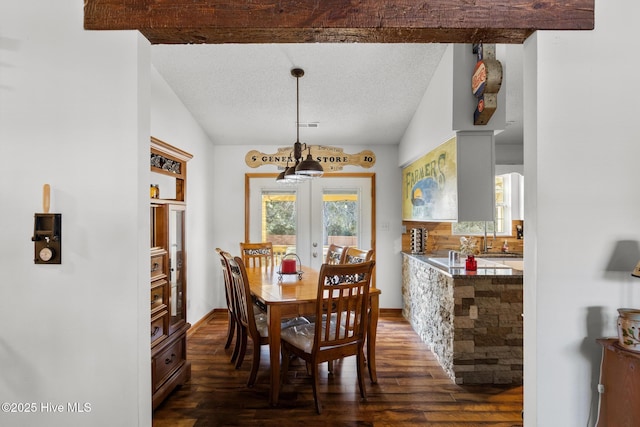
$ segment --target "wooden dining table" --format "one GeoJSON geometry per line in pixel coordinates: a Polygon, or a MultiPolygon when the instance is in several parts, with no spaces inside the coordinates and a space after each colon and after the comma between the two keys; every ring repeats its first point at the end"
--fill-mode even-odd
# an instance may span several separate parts
{"type": "MultiPolygon", "coordinates": [[[[280,382],[280,355],[281,323],[282,319],[306,315],[314,314],[316,308],[317,290],[319,271],[305,266],[300,267],[301,274],[279,274],[279,266],[272,267],[250,267],[246,269],[252,295],[256,298],[259,304],[266,308],[269,328],[270,372],[270,393],[269,400],[271,405],[276,405],[278,401],[280,382]]],[[[370,288],[370,305],[367,335],[367,364],[370,377],[373,383],[377,383],[377,376],[375,364],[375,343],[379,312],[379,299],[380,291],[376,288],[370,288]]]]}

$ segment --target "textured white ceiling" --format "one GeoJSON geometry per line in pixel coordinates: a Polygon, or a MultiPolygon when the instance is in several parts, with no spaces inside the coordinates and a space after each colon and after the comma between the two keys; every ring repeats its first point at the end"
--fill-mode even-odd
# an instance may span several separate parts
{"type": "Polygon", "coordinates": [[[316,145],[366,145],[397,144],[411,120],[447,45],[443,44],[291,44],[152,45],[152,63],[203,128],[214,144],[227,145],[292,144],[296,138],[296,80],[289,71],[296,67],[304,69],[305,75],[300,80],[300,122],[318,122],[318,128],[300,128],[300,142],[316,145]]]}

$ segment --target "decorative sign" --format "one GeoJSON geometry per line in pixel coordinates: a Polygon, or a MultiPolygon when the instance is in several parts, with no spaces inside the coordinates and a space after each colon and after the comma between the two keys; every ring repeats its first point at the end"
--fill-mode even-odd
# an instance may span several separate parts
{"type": "Polygon", "coordinates": [[[476,108],[474,114],[474,125],[486,125],[497,108],[497,94],[500,89],[502,81],[502,66],[500,62],[495,59],[495,44],[473,44],[473,53],[477,55],[477,60],[472,77],[471,85],[473,94],[477,99],[476,108]]]}
{"type": "Polygon", "coordinates": [[[452,138],[424,156],[407,166],[403,170],[402,208],[403,220],[424,221],[455,221],[457,217],[457,162],[456,139],[452,138]]]}
{"type": "MultiPolygon", "coordinates": [[[[341,148],[324,146],[314,146],[310,146],[312,157],[321,164],[325,172],[340,171],[343,167],[348,165],[359,166],[365,168],[371,168],[375,163],[375,154],[369,150],[365,150],[355,154],[346,154],[341,148]]],[[[276,165],[281,168],[285,168],[288,162],[291,167],[295,162],[295,158],[293,158],[292,147],[280,147],[276,153],[272,154],[263,153],[256,150],[249,151],[245,157],[245,161],[248,166],[254,168],[269,164],[276,165]]],[[[308,153],[308,149],[304,149],[302,153],[304,159],[308,153]]]]}

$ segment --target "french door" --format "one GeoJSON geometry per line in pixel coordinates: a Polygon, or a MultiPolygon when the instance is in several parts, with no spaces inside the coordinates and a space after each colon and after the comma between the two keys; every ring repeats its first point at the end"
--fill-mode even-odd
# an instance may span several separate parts
{"type": "Polygon", "coordinates": [[[248,195],[247,199],[245,239],[253,242],[272,241],[278,257],[298,255],[301,263],[319,269],[325,258],[327,247],[332,243],[344,246],[355,246],[366,249],[373,248],[375,239],[374,232],[375,219],[374,204],[374,174],[333,174],[327,176],[311,179],[291,186],[275,183],[275,176],[248,176],[247,183],[248,195]]]}

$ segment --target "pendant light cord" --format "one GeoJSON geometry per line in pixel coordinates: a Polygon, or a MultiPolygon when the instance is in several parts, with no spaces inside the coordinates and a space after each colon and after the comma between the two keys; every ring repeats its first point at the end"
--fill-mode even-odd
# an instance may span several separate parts
{"type": "Polygon", "coordinates": [[[296,117],[296,130],[297,132],[296,141],[299,142],[299,76],[296,76],[296,104],[297,108],[296,117]]]}

